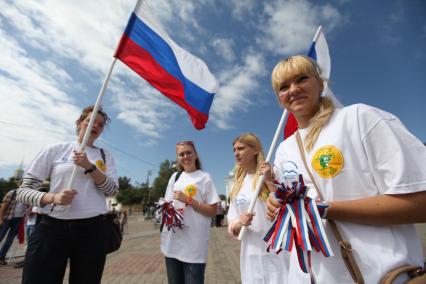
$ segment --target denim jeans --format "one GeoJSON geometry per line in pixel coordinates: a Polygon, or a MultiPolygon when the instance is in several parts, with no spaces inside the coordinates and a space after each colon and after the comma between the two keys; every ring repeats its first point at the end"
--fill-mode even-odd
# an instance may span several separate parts
{"type": "Polygon", "coordinates": [[[22,222],[23,218],[21,217],[16,217],[18,218],[13,218],[9,220],[4,220],[3,224],[0,229],[0,242],[1,242],[8,231],[9,231],[7,238],[2,247],[0,251],[0,258],[3,259],[5,258],[8,251],[13,242],[14,239],[18,232],[20,223],[22,222]]]}
{"type": "Polygon", "coordinates": [[[189,263],[183,262],[174,258],[170,258],[166,257],[165,259],[166,263],[167,275],[169,284],[204,284],[204,276],[206,265],[205,263],[189,263]]]}

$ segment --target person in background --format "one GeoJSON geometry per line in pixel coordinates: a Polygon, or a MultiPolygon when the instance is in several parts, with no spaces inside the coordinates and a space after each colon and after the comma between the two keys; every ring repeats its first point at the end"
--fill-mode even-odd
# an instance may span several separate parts
{"type": "Polygon", "coordinates": [[[101,135],[109,118],[103,110],[99,108],[84,152],[80,151],[82,141],[90,119],[94,106],[84,108],[76,122],[77,140],[51,145],[40,152],[33,160],[26,171],[22,186],[18,190],[17,200],[41,208],[45,214],[31,235],[26,253],[22,279],[22,283],[62,283],[68,260],[70,260],[69,283],[100,283],[105,262],[106,254],[105,230],[106,196],[114,196],[118,190],[118,182],[113,156],[107,151],[99,148],[94,145],[95,140],[101,135]],[[42,186],[42,181],[50,177],[50,191],[46,193],[37,190],[42,186]],[[73,188],[66,188],[74,167],[77,166],[73,188]]]}
{"type": "Polygon", "coordinates": [[[177,163],[177,167],[181,174],[177,179],[177,173],[173,174],[169,181],[164,199],[167,201],[173,201],[173,206],[178,210],[183,210],[183,227],[172,230],[163,229],[161,235],[161,251],[165,255],[168,283],[175,284],[199,284],[204,283],[204,277],[208,252],[208,245],[210,234],[210,228],[211,218],[216,215],[216,208],[219,198],[212,180],[209,174],[201,170],[201,163],[193,141],[178,142],[176,146],[177,163]]]}
{"type": "Polygon", "coordinates": [[[120,220],[120,229],[122,234],[124,234],[124,227],[128,228],[127,225],[127,219],[128,217],[127,210],[123,210],[121,213],[120,220]]]}
{"type": "Polygon", "coordinates": [[[225,210],[223,206],[221,201],[219,201],[217,205],[217,210],[215,220],[215,226],[217,227],[221,227],[222,225],[222,221],[224,218],[225,210]]]}
{"type": "Polygon", "coordinates": [[[234,170],[234,181],[230,196],[230,205],[227,216],[228,220],[228,232],[232,237],[237,238],[243,225],[248,227],[244,237],[241,242],[240,259],[240,265],[241,279],[242,283],[287,283],[288,258],[286,254],[275,255],[267,252],[267,243],[262,239],[269,229],[270,223],[266,218],[266,201],[270,190],[276,190],[270,178],[268,183],[263,185],[259,196],[254,196],[256,185],[259,179],[262,174],[266,175],[270,173],[268,165],[264,163],[264,157],[263,148],[259,139],[254,133],[246,133],[237,137],[233,142],[233,149],[236,162],[234,170]],[[253,198],[258,198],[254,208],[254,214],[247,213],[250,203],[253,198]]]}
{"type": "MultiPolygon", "coordinates": [[[[421,242],[412,223],[426,222],[426,149],[423,144],[407,130],[397,117],[382,110],[363,104],[357,104],[337,109],[330,98],[321,95],[324,87],[319,68],[315,62],[306,56],[296,55],[280,61],[272,72],[272,86],[281,105],[294,115],[299,125],[298,131],[280,144],[275,157],[276,177],[280,183],[286,183],[301,174],[308,188],[308,196],[315,200],[320,199],[312,182],[318,184],[318,190],[329,205],[328,209],[322,217],[326,219],[335,221],[344,238],[352,245],[352,251],[359,267],[365,283],[379,283],[387,272],[400,266],[408,264],[422,266],[424,259],[421,242]],[[306,158],[308,169],[304,165],[302,154],[306,158]],[[304,153],[299,152],[298,139],[304,153]],[[312,173],[314,181],[309,177],[308,170],[312,173]]],[[[330,229],[330,222],[324,221],[326,232],[332,248],[336,256],[326,258],[317,253],[312,253],[312,269],[317,283],[354,283],[340,255],[339,245],[330,229]]],[[[289,279],[289,283],[311,283],[310,275],[299,272],[296,253],[293,248],[290,264],[289,279]]],[[[268,217],[274,219],[279,204],[272,193],[268,200],[268,217]]],[[[404,283],[409,279],[406,273],[392,283],[404,283]]]]}
{"type": "MultiPolygon", "coordinates": [[[[0,265],[6,265],[7,263],[5,259],[6,255],[10,248],[12,244],[14,239],[17,235],[19,230],[19,226],[23,221],[26,209],[26,206],[21,202],[16,199],[17,189],[13,189],[6,193],[3,200],[0,210],[0,243],[7,234],[6,240],[0,250],[0,265]]],[[[21,180],[17,180],[17,186],[19,187],[21,183],[21,180]]]]}

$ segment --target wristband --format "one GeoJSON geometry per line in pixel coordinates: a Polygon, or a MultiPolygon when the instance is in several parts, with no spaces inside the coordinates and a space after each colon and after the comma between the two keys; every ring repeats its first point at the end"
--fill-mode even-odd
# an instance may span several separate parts
{"type": "Polygon", "coordinates": [[[193,200],[191,196],[190,195],[187,199],[186,204],[185,202],[186,206],[192,206],[193,202],[193,200]]]}
{"type": "Polygon", "coordinates": [[[97,169],[96,165],[92,164],[92,166],[88,169],[85,170],[84,173],[85,174],[91,173],[97,169]]]}

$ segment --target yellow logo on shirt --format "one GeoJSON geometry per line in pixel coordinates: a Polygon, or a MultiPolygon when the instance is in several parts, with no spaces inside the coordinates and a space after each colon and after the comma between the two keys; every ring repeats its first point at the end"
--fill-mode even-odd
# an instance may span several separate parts
{"type": "Polygon", "coordinates": [[[334,177],[341,172],[344,164],[344,159],[342,154],[339,149],[332,145],[328,145],[322,147],[317,150],[312,158],[311,164],[314,170],[323,178],[330,178],[334,177]]]}
{"type": "Polygon", "coordinates": [[[191,184],[191,185],[186,186],[184,190],[182,191],[188,196],[193,197],[197,194],[197,190],[196,186],[191,184]]]}
{"type": "Polygon", "coordinates": [[[105,164],[102,160],[97,160],[95,163],[98,169],[99,169],[103,171],[105,171],[107,168],[105,164]]]}

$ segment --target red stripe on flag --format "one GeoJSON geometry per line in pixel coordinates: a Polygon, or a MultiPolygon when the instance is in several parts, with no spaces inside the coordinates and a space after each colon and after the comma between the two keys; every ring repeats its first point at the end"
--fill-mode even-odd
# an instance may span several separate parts
{"type": "Polygon", "coordinates": [[[298,124],[293,114],[291,113],[289,113],[288,119],[284,129],[284,140],[291,136],[294,132],[296,132],[298,128],[298,124]]]}
{"type": "Polygon", "coordinates": [[[185,101],[184,88],[181,82],[174,77],[159,65],[151,55],[151,54],[132,41],[126,34],[123,34],[117,49],[115,56],[147,81],[155,88],[159,90],[164,95],[185,109],[188,113],[196,129],[203,129],[208,119],[207,115],[196,110],[185,101]]]}

